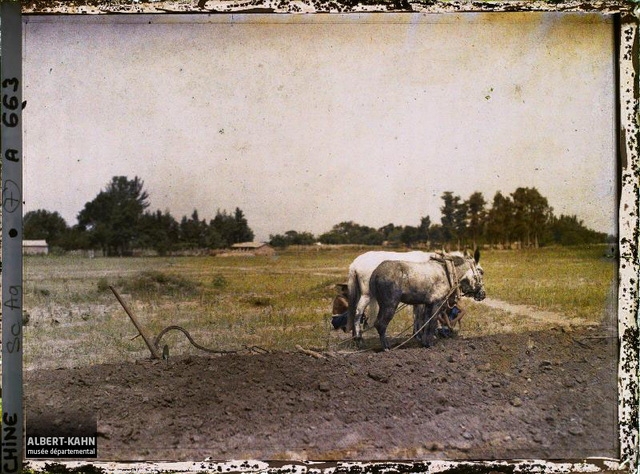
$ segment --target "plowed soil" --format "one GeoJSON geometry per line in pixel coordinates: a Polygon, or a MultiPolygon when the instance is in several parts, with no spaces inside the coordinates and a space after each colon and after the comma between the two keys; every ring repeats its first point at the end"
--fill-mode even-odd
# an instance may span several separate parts
{"type": "Polygon", "coordinates": [[[482,459],[572,459],[594,456],[617,457],[616,338],[601,327],[561,327],[540,332],[495,335],[486,337],[440,339],[429,350],[412,343],[394,351],[326,354],[321,359],[301,352],[211,356],[193,356],[48,371],[28,371],[25,375],[26,416],[29,428],[62,429],[88,417],[97,418],[100,460],[306,459],[317,460],[482,459]]]}

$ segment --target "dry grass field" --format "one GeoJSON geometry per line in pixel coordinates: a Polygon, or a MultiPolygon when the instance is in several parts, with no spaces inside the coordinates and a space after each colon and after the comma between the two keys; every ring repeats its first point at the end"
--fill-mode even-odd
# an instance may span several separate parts
{"type": "MultiPolygon", "coordinates": [[[[186,257],[90,258],[63,256],[28,256],[25,260],[25,308],[28,321],[25,327],[25,356],[27,369],[73,367],[109,362],[132,361],[148,357],[149,353],[141,338],[131,339],[138,333],[108,286],[115,287],[132,311],[154,337],[166,326],[177,325],[187,330],[198,344],[217,350],[234,350],[255,346],[269,350],[293,350],[296,345],[319,350],[353,349],[344,333],[330,330],[331,301],[336,293],[334,284],[346,281],[347,269],[353,258],[368,249],[354,248],[314,248],[281,251],[274,257],[186,257]]],[[[464,298],[463,303],[467,313],[459,334],[465,337],[536,330],[563,325],[604,324],[609,327],[615,327],[615,260],[604,258],[604,247],[554,248],[523,251],[484,251],[482,256],[488,300],[480,303],[464,298]]],[[[162,343],[169,346],[171,355],[200,354],[180,332],[174,331],[163,336],[162,343]]],[[[400,335],[411,326],[411,314],[406,308],[393,319],[389,335],[400,335]]],[[[378,343],[375,330],[365,334],[373,347],[378,343]]]]}

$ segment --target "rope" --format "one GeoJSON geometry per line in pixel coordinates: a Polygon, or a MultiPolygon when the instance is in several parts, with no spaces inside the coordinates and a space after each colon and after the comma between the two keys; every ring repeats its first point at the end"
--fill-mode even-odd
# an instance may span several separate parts
{"type": "Polygon", "coordinates": [[[207,348],[195,342],[191,335],[183,328],[174,324],[173,326],[169,326],[161,331],[155,339],[154,342],[155,347],[158,348],[162,337],[168,332],[172,330],[177,330],[183,333],[194,347],[205,352],[216,354],[237,354],[244,351],[252,352],[256,350],[265,353],[269,353],[269,351],[258,346],[244,347],[244,349],[236,350],[219,350],[207,348]]]}

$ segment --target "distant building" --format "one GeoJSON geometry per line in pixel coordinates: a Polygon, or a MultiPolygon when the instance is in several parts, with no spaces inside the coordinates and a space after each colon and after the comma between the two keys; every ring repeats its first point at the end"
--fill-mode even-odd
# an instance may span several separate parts
{"type": "Polygon", "coordinates": [[[46,240],[23,240],[22,246],[23,248],[23,254],[28,255],[47,255],[49,250],[46,240]]]}
{"type": "Polygon", "coordinates": [[[242,243],[233,244],[231,248],[235,254],[236,253],[259,256],[270,256],[275,255],[275,249],[270,245],[266,243],[262,242],[246,242],[242,243]]]}

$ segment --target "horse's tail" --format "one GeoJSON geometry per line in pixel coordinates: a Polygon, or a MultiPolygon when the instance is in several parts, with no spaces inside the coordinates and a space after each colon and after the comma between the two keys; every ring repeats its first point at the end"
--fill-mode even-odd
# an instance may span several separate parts
{"type": "Polygon", "coordinates": [[[355,269],[350,268],[348,278],[348,317],[346,330],[350,331],[354,329],[355,321],[355,315],[361,294],[360,283],[358,275],[355,269]]]}

